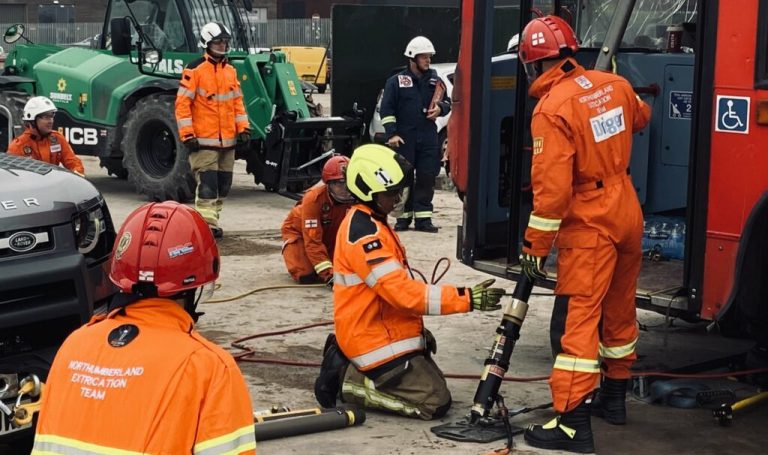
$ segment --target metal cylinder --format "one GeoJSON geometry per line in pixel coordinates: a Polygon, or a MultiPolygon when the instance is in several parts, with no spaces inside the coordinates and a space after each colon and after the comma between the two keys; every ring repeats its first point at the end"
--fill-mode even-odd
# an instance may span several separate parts
{"type": "Polygon", "coordinates": [[[362,424],[366,418],[364,410],[358,409],[335,408],[337,409],[323,409],[321,413],[301,416],[292,416],[254,424],[256,440],[260,441],[338,429],[362,424]]]}

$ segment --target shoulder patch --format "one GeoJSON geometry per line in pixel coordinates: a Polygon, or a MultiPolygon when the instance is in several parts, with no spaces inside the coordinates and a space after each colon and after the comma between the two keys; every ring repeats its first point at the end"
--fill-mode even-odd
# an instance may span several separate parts
{"type": "Polygon", "coordinates": [[[375,250],[383,248],[380,240],[376,239],[372,241],[364,244],[363,248],[366,253],[369,253],[375,250]]]}
{"type": "Polygon", "coordinates": [[[32,153],[32,148],[29,146],[24,146],[23,149],[23,153],[27,156],[31,155],[32,153]]]}
{"type": "Polygon", "coordinates": [[[378,232],[378,228],[376,224],[369,215],[364,212],[356,209],[355,212],[352,216],[350,223],[348,238],[350,243],[355,243],[363,237],[376,234],[378,232]]]}
{"type": "Polygon", "coordinates": [[[413,82],[411,77],[407,75],[398,75],[398,84],[400,88],[408,88],[413,86],[413,82]]]}
{"type": "Polygon", "coordinates": [[[198,66],[206,61],[204,57],[201,57],[188,63],[186,67],[188,69],[194,69],[198,66]]]}

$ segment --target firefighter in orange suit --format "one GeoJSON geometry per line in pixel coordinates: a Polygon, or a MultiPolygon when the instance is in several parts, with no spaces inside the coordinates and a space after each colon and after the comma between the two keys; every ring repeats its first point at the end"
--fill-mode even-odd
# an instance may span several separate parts
{"type": "Polygon", "coordinates": [[[31,97],[25,105],[23,112],[23,120],[25,124],[25,129],[22,135],[14,139],[7,149],[10,155],[24,156],[48,163],[56,166],[61,165],[80,176],[84,176],[84,168],[81,161],[63,135],[57,131],[53,130],[54,119],[57,109],[51,100],[43,96],[31,97]]]}
{"type": "Polygon", "coordinates": [[[235,69],[227,60],[231,33],[225,25],[217,22],[212,22],[202,26],[200,39],[206,51],[204,56],[189,63],[183,72],[176,98],[176,118],[180,137],[189,153],[189,161],[197,183],[195,207],[209,225],[216,238],[223,236],[223,231],[218,223],[224,200],[231,189],[236,146],[241,149],[247,149],[250,140],[249,121],[244,106],[241,89],[235,69]]]}
{"type": "Polygon", "coordinates": [[[192,209],[174,202],[145,204],[129,215],[118,235],[113,254],[110,279],[121,291],[107,309],[68,337],[56,355],[45,388],[32,453],[47,454],[100,453],[203,454],[255,454],[255,441],[250,396],[244,379],[231,355],[195,331],[196,305],[210,296],[219,273],[220,257],[210,230],[204,220],[192,209]]]}
{"type": "Polygon", "coordinates": [[[332,261],[334,252],[337,232],[345,214],[354,200],[346,186],[345,173],[350,159],[344,156],[334,156],[325,163],[322,172],[322,183],[310,189],[289,213],[282,226],[283,248],[282,252],[288,271],[294,280],[303,284],[313,283],[319,280],[331,285],[333,277],[332,261]]]}
{"type": "Polygon", "coordinates": [[[444,415],[451,405],[451,397],[442,373],[430,356],[429,351],[436,352],[435,340],[424,328],[422,315],[443,315],[468,312],[474,309],[485,311],[498,309],[504,289],[489,287],[494,280],[487,280],[471,289],[446,285],[428,285],[413,278],[408,265],[404,249],[397,236],[387,223],[387,216],[398,202],[412,167],[403,157],[383,145],[367,144],[355,149],[347,171],[347,186],[359,202],[349,210],[338,232],[334,262],[334,318],[338,346],[349,361],[341,388],[342,401],[428,420],[444,415]]]}
{"type": "Polygon", "coordinates": [[[586,70],[571,57],[578,49],[574,32],[564,20],[554,16],[532,19],[523,31],[519,52],[531,85],[528,93],[539,100],[532,117],[533,157],[532,166],[533,206],[520,257],[523,272],[531,279],[544,278],[543,263],[553,244],[558,248],[556,297],[551,326],[551,337],[556,358],[550,380],[554,408],[560,415],[546,426],[534,425],[526,430],[525,439],[531,446],[579,452],[594,452],[590,420],[591,411],[614,424],[625,423],[625,394],[630,367],[636,358],[635,347],[637,340],[635,305],[636,280],[640,271],[643,216],[629,172],[632,134],[645,127],[650,117],[650,109],[634,92],[626,79],[611,73],[586,70]],[[600,380],[601,368],[605,380],[597,402],[592,408],[591,397],[600,380]]]}

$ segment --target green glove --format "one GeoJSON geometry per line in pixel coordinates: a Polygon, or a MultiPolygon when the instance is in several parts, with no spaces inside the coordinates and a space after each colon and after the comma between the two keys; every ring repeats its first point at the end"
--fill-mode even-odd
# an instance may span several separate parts
{"type": "Polygon", "coordinates": [[[519,258],[520,264],[522,269],[522,273],[532,282],[539,280],[544,280],[547,278],[547,274],[543,269],[544,262],[547,257],[541,257],[526,253],[522,253],[519,258]]]}
{"type": "Polygon", "coordinates": [[[471,310],[488,311],[496,310],[501,308],[500,299],[505,294],[505,290],[501,288],[489,288],[495,281],[495,279],[488,279],[471,288],[471,310]]]}

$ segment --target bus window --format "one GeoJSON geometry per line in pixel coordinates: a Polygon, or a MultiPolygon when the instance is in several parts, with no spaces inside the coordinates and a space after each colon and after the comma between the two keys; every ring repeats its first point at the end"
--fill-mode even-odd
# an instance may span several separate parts
{"type": "Polygon", "coordinates": [[[768,89],[768,0],[760,0],[758,16],[758,34],[756,43],[755,72],[755,88],[768,89]]]}

